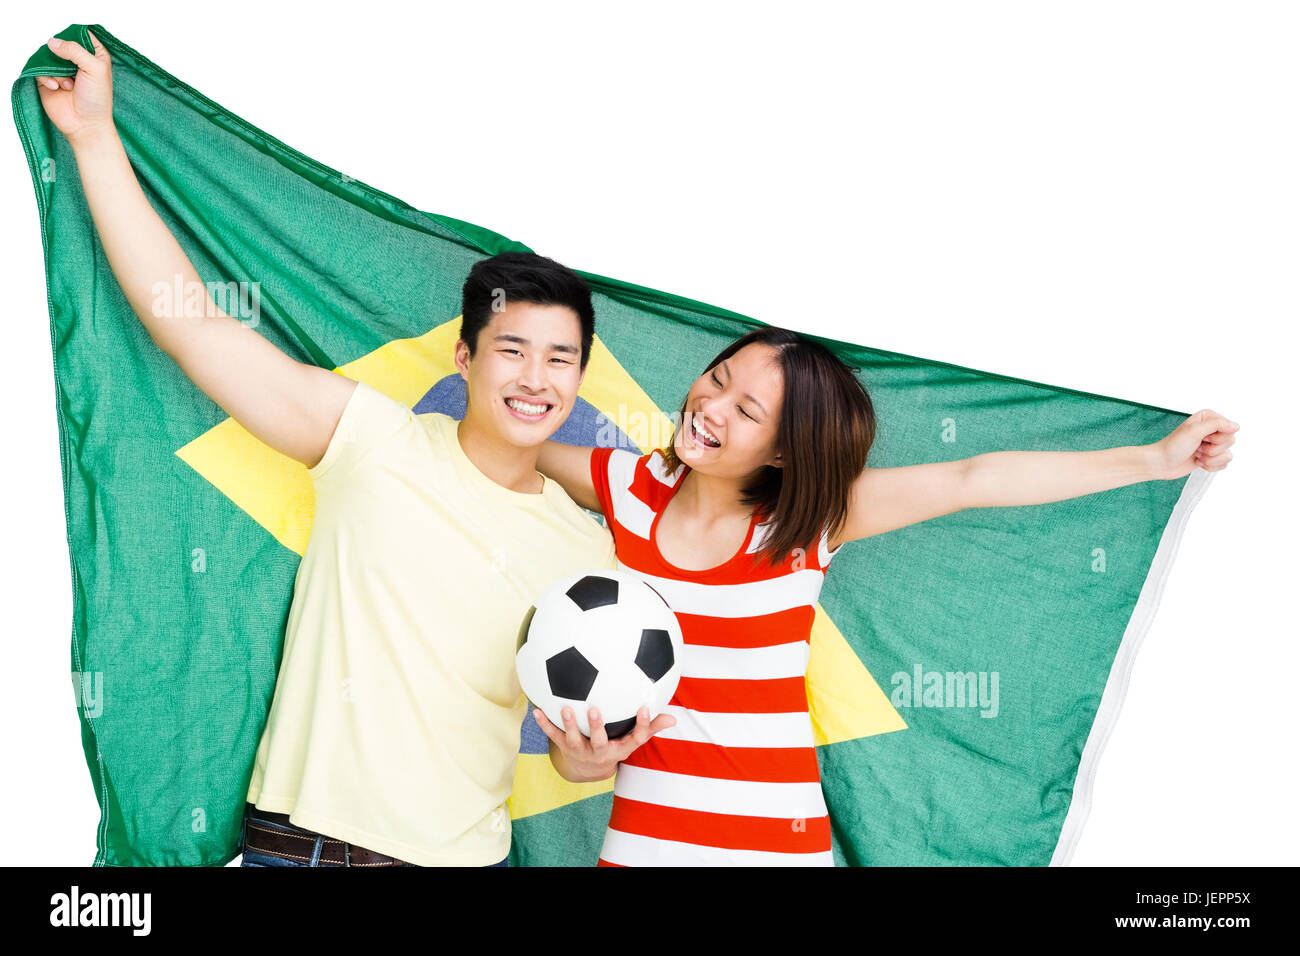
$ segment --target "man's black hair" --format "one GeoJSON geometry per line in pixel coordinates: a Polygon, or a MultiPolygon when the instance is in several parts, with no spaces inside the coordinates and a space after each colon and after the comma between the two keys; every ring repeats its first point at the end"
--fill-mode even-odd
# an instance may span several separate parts
{"type": "Polygon", "coordinates": [[[577,314],[581,328],[581,371],[587,365],[594,335],[594,312],[589,285],[581,276],[549,257],[524,252],[505,252],[477,262],[472,268],[463,286],[461,336],[474,356],[479,332],[492,320],[494,304],[498,309],[511,302],[527,302],[539,305],[557,305],[569,307],[577,314]]]}

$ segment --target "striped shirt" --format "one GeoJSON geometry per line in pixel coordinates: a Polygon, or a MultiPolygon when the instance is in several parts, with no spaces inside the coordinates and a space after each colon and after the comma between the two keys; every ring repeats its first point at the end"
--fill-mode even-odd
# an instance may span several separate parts
{"type": "Polygon", "coordinates": [[[752,518],[745,542],[728,562],[699,572],[672,566],[658,550],[656,532],[659,519],[690,467],[684,464],[669,474],[658,450],[640,457],[630,451],[600,447],[591,454],[592,479],[615,544],[619,567],[638,575],[660,593],[677,615],[684,641],[681,681],[667,709],[677,722],[635,750],[617,769],[612,812],[598,865],[833,865],[830,823],[821,787],[805,681],[815,607],[831,556],[825,532],[814,554],[797,550],[773,567],[764,559],[754,568],[751,556],[762,547],[769,526],[752,518]]]}

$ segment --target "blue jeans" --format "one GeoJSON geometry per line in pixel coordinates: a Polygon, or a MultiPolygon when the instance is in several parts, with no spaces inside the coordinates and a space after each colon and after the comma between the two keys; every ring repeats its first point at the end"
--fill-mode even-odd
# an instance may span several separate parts
{"type": "MultiPolygon", "coordinates": [[[[341,864],[329,862],[323,863],[319,862],[321,851],[326,837],[316,832],[270,820],[260,815],[255,806],[247,805],[245,813],[243,827],[241,831],[240,849],[242,853],[241,867],[315,867],[320,866],[333,867],[341,864]],[[247,826],[250,819],[254,820],[262,827],[316,837],[315,844],[310,861],[295,860],[276,855],[246,849],[247,826]]],[[[497,867],[509,866],[508,857],[490,866],[497,867]]]]}

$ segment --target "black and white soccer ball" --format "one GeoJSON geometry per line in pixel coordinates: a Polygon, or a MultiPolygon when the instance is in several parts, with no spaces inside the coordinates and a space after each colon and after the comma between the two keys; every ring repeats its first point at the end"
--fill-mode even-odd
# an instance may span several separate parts
{"type": "Polygon", "coordinates": [[[652,720],[665,709],[674,694],[680,677],[683,640],[676,616],[655,589],[633,574],[622,570],[594,570],[563,577],[544,592],[526,614],[520,630],[516,662],[522,692],[558,727],[563,728],[562,707],[571,706],[580,732],[590,737],[587,710],[597,708],[609,739],[623,736],[635,726],[637,711],[647,706],[652,720]]]}

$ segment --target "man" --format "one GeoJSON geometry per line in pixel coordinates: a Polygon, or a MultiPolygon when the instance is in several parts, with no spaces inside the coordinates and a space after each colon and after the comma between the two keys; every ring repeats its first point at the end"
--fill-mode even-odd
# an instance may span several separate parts
{"type": "MultiPolygon", "coordinates": [[[[260,441],[305,465],[317,493],[313,531],[296,577],[279,676],[249,784],[245,865],[503,865],[511,837],[506,809],[525,709],[513,663],[519,624],[532,600],[557,578],[577,571],[616,566],[610,534],[534,468],[542,443],[562,424],[576,402],[595,332],[590,292],[580,276],[545,257],[510,252],[475,264],[464,286],[462,329],[454,360],[467,385],[467,415],[461,423],[438,413],[418,416],[368,385],[295,360],[209,302],[187,313],[185,302],[155,299],[154,286],[199,283],[198,274],[140,189],[113,124],[111,64],[106,49],[94,37],[95,55],[71,41],[50,40],[50,49],[78,65],[76,78],[36,78],[44,109],[73,148],[94,223],[119,286],[153,340],[195,384],[260,441]]],[[[613,743],[595,726],[589,742],[566,720],[567,736],[550,750],[555,767],[570,780],[605,779],[631,750],[674,720],[664,715],[651,724],[643,708],[634,731],[613,743]]]]}

